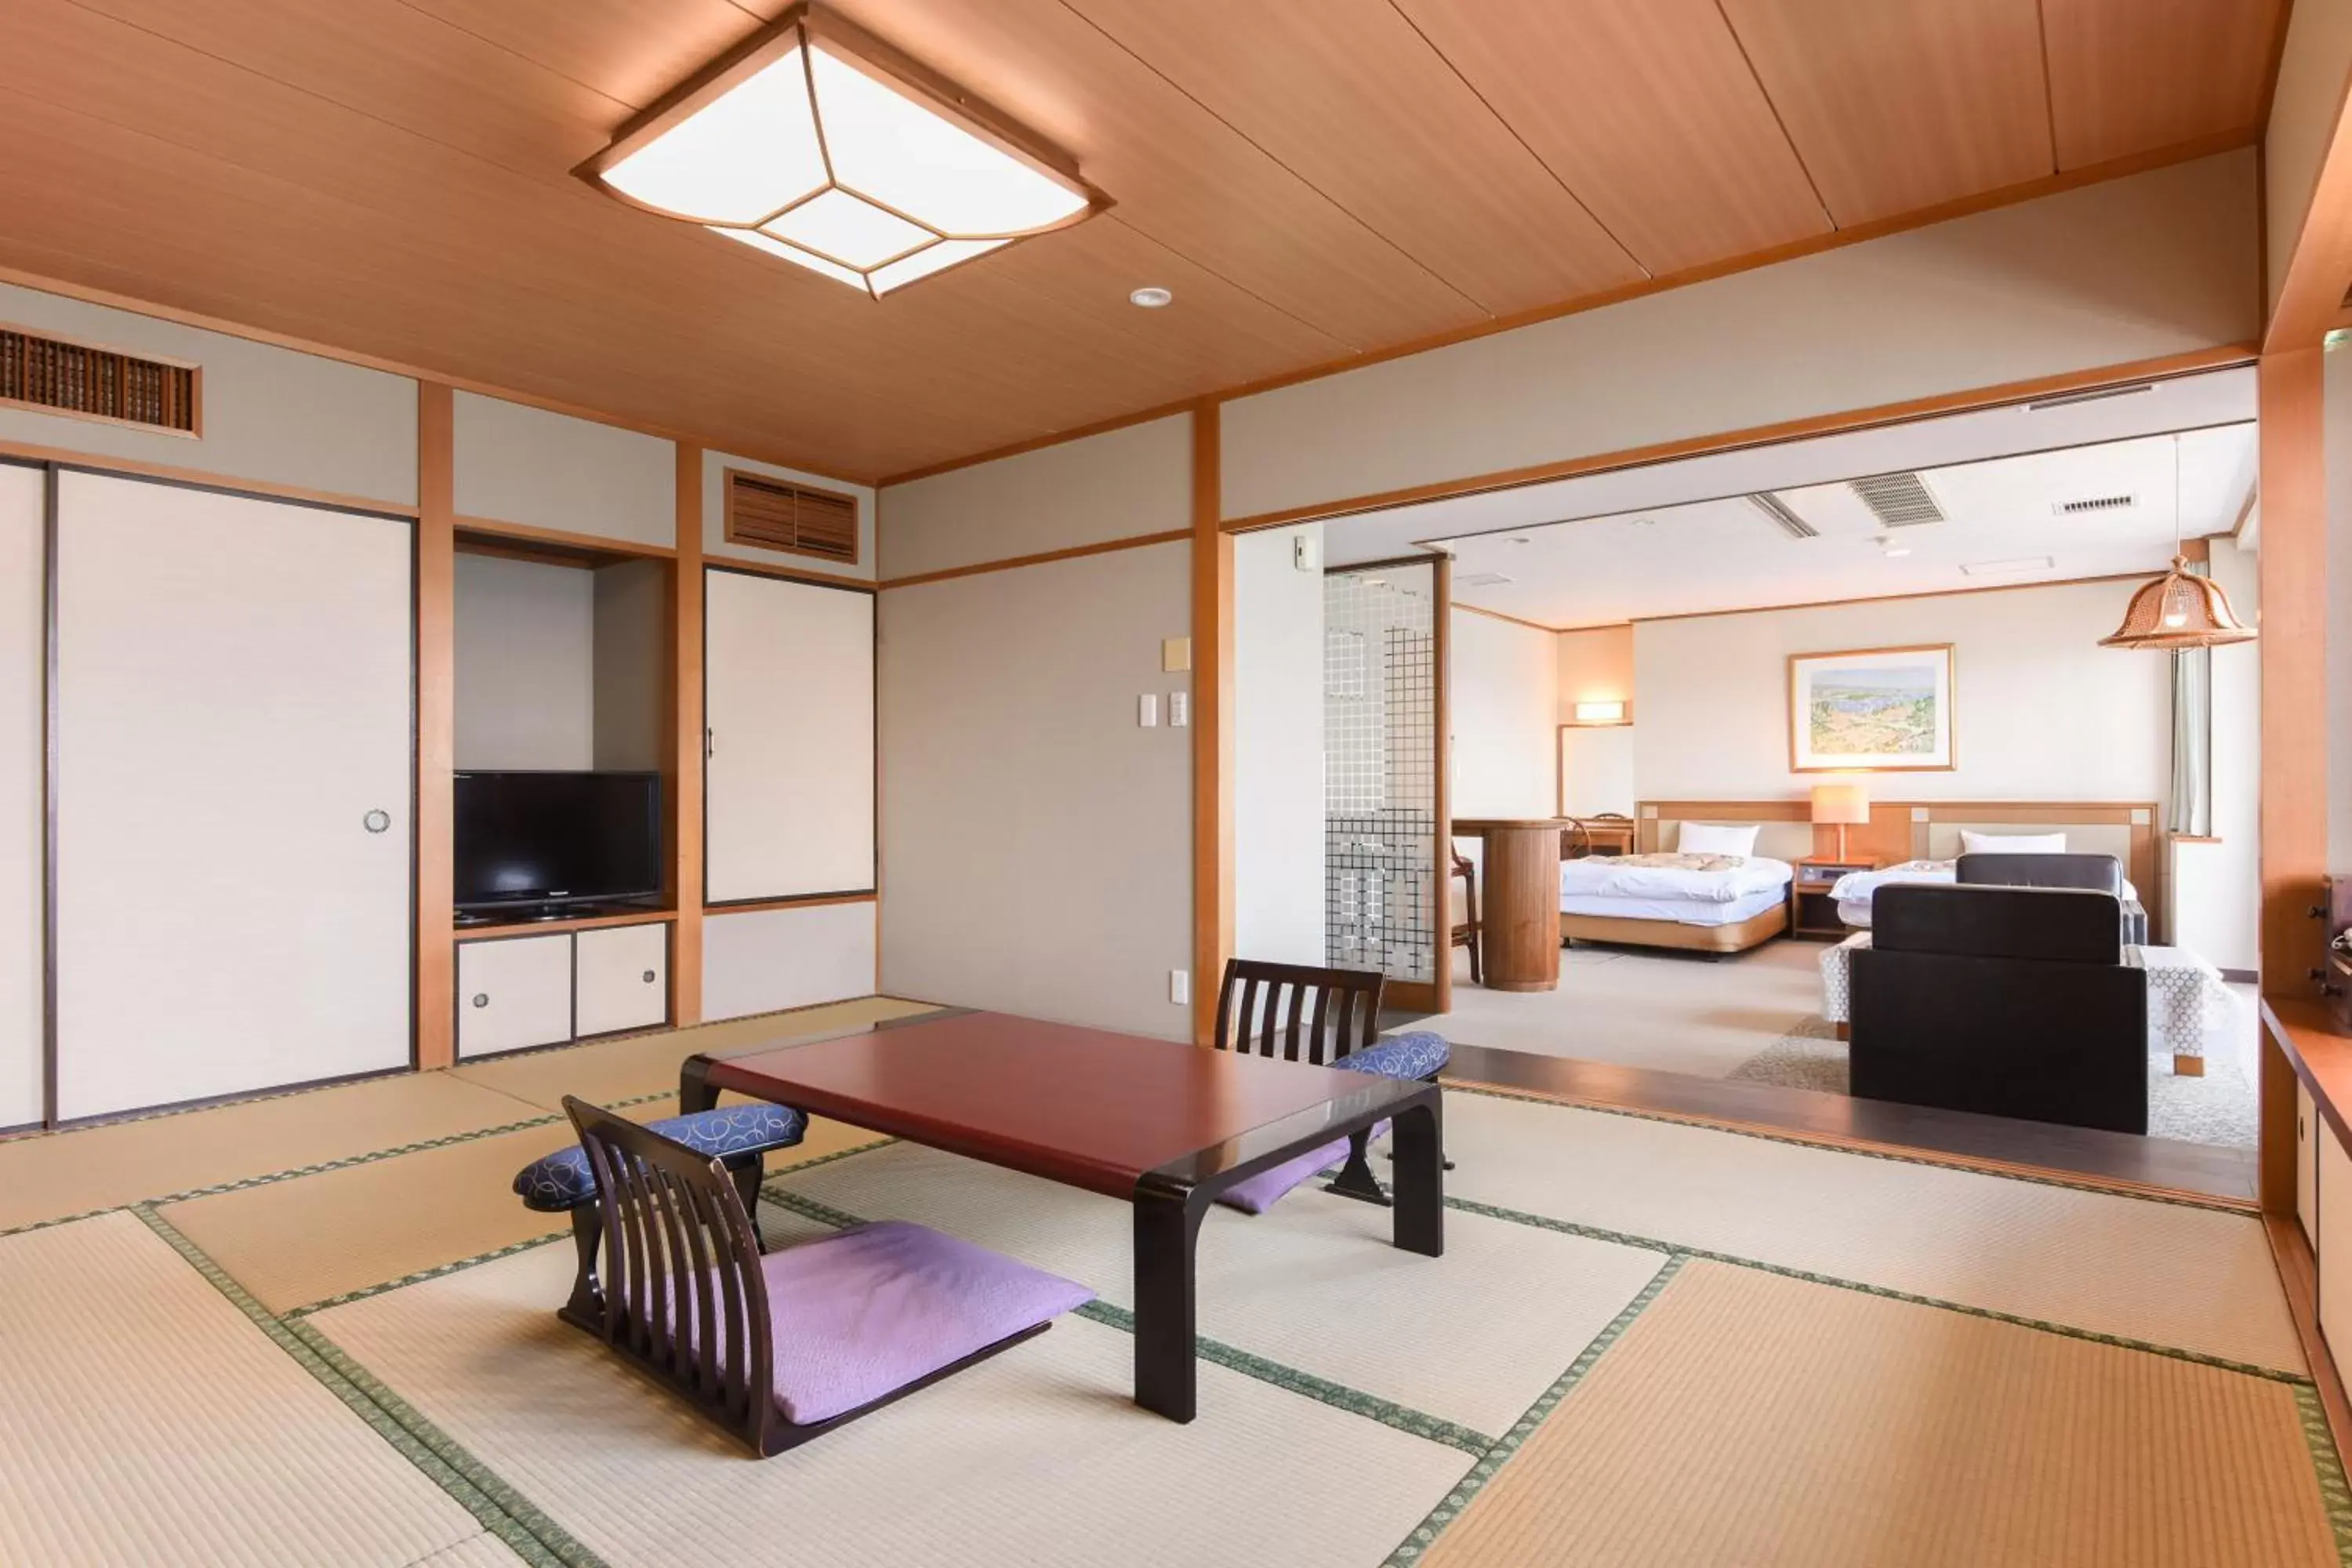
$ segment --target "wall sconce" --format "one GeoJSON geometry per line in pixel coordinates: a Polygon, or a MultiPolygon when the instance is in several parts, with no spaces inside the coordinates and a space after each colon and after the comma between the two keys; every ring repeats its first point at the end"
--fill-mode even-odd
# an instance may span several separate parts
{"type": "Polygon", "coordinates": [[[1573,704],[1572,723],[1579,726],[1626,725],[1632,722],[1630,703],[1622,700],[1580,700],[1573,704]]]}

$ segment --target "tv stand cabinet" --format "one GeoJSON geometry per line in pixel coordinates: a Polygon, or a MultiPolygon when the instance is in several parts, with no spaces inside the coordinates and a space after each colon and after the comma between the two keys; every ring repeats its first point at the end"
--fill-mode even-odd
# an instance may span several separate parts
{"type": "Polygon", "coordinates": [[[639,911],[635,914],[467,928],[481,934],[460,939],[457,946],[457,1056],[467,1060],[625,1031],[656,1028],[668,1022],[669,913],[639,911]]]}

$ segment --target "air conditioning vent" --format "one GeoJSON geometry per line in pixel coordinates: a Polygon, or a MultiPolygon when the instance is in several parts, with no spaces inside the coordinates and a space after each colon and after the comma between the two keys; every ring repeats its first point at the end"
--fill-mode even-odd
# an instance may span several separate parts
{"type": "Polygon", "coordinates": [[[1506,574],[1490,572],[1484,572],[1453,577],[1453,585],[1457,588],[1478,587],[1508,584],[1516,580],[1506,574]]]}
{"type": "Polygon", "coordinates": [[[1818,538],[1818,531],[1800,516],[1774,493],[1767,491],[1749,495],[1747,500],[1790,535],[1797,538],[1818,538]]]}
{"type": "Polygon", "coordinates": [[[856,563],[858,558],[857,501],[856,496],[809,487],[740,469],[729,469],[726,475],[724,538],[730,542],[814,556],[834,563],[856,563]]]}
{"type": "Polygon", "coordinates": [[[2140,383],[2125,385],[2093,389],[2032,401],[2026,405],[2028,411],[2042,411],[2116,397],[2153,392],[2153,383],[2140,383]]]}
{"type": "Polygon", "coordinates": [[[192,435],[200,432],[198,403],[199,372],[194,365],[140,357],[96,346],[0,326],[0,401],[58,414],[134,425],[192,435]]]}
{"type": "Polygon", "coordinates": [[[2137,496],[2128,492],[2110,495],[2090,497],[2053,503],[2053,510],[2056,516],[2072,516],[2110,512],[2131,509],[2137,504],[2137,496]]]}
{"type": "Polygon", "coordinates": [[[1922,479],[1914,471],[1853,480],[1849,487],[1886,528],[1901,528],[1946,521],[1946,515],[1922,479]]]}

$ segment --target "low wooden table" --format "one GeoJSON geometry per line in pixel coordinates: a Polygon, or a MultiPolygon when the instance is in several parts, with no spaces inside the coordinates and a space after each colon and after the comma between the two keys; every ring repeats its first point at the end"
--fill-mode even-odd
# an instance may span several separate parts
{"type": "Polygon", "coordinates": [[[728,1089],[1132,1203],[1135,1286],[1135,1397],[1138,1404],[1181,1423],[1196,1414],[1194,1243],[1211,1201],[1238,1182],[1385,1119],[1393,1121],[1393,1245],[1431,1258],[1443,1255],[1440,1089],[1435,1086],[980,1011],[890,1020],[853,1035],[688,1058],[681,1072],[682,1110],[708,1110],[728,1089]]]}

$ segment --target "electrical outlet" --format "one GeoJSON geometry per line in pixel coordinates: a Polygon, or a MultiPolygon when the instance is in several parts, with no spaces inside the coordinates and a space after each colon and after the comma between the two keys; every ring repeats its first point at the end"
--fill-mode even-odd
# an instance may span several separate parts
{"type": "Polygon", "coordinates": [[[1188,971],[1178,969],[1170,971],[1169,991],[1171,1004],[1182,1005],[1190,1003],[1190,978],[1188,971]]]}
{"type": "Polygon", "coordinates": [[[1167,709],[1169,724],[1172,727],[1186,727],[1189,722],[1189,692],[1179,690],[1169,693],[1167,709]]]}
{"type": "Polygon", "coordinates": [[[1137,721],[1139,727],[1157,727],[1159,721],[1157,693],[1147,693],[1139,695],[1137,721]]]}

